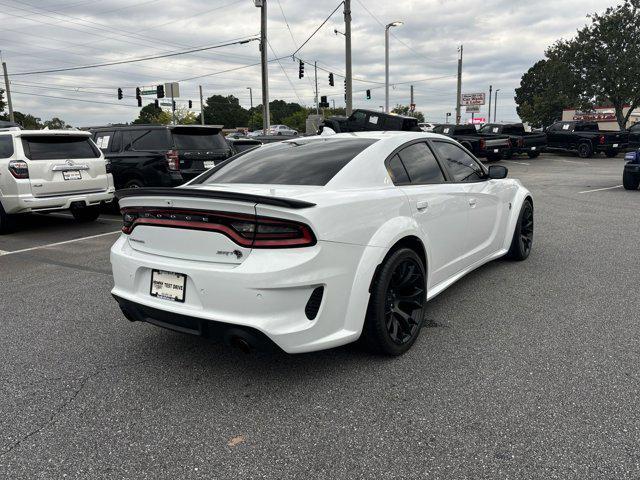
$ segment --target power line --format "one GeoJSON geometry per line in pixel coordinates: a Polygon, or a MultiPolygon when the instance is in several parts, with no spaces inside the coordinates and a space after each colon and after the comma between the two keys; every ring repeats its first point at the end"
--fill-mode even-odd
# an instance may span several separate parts
{"type": "Polygon", "coordinates": [[[299,52],[327,22],[344,3],[343,1],[338,4],[338,5],[329,15],[314,31],[303,43],[297,50],[293,52],[292,56],[293,56],[299,52]]]}
{"type": "Polygon", "coordinates": [[[245,44],[259,39],[256,38],[253,38],[244,40],[231,42],[223,44],[205,47],[182,51],[152,56],[142,57],[134,59],[124,60],[113,62],[72,67],[37,71],[15,73],[10,76],[19,76],[70,71],[87,69],[114,65],[118,65],[138,62],[183,55],[195,52],[210,50],[227,46],[239,44],[245,44]]]}

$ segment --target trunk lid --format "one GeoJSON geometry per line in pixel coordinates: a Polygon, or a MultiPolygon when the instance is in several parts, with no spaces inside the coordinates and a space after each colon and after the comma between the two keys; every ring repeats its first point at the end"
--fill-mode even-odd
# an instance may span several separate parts
{"type": "Polygon", "coordinates": [[[230,157],[232,153],[231,148],[221,134],[221,128],[209,126],[204,127],[192,126],[184,126],[171,128],[173,146],[178,153],[179,158],[180,170],[187,179],[193,178],[197,175],[230,157]]]}
{"type": "Polygon", "coordinates": [[[78,132],[71,134],[67,132],[61,133],[43,131],[42,133],[21,135],[22,146],[28,166],[30,183],[32,194],[36,197],[42,197],[103,191],[108,188],[109,182],[104,157],[90,139],[90,135],[78,132]]]}

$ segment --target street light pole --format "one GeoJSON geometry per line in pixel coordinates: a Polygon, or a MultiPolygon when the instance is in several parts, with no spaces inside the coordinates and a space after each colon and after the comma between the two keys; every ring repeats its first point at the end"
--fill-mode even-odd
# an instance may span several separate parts
{"type": "Polygon", "coordinates": [[[495,92],[494,109],[493,122],[497,122],[497,106],[498,92],[502,89],[496,89],[495,92]]]}
{"type": "Polygon", "coordinates": [[[456,111],[456,124],[461,124],[461,100],[462,78],[462,70],[463,48],[462,44],[459,48],[458,68],[457,79],[457,88],[456,111]]]}
{"type": "Polygon", "coordinates": [[[492,89],[493,89],[492,85],[490,85],[489,90],[489,96],[488,115],[488,119],[487,123],[491,123],[491,114],[492,96],[492,89]]]}
{"type": "Polygon", "coordinates": [[[389,28],[402,25],[404,23],[401,21],[396,21],[391,23],[390,23],[385,26],[385,107],[384,112],[389,113],[389,28]]]}
{"type": "Polygon", "coordinates": [[[268,82],[267,36],[267,0],[254,0],[255,6],[261,8],[261,38],[260,43],[261,59],[262,81],[262,92],[263,114],[263,134],[267,135],[269,130],[270,124],[269,99],[268,82]]]}
{"type": "Polygon", "coordinates": [[[199,85],[199,92],[200,100],[201,112],[200,117],[201,115],[201,125],[205,125],[204,115],[203,96],[202,87],[203,86],[199,85]]]}

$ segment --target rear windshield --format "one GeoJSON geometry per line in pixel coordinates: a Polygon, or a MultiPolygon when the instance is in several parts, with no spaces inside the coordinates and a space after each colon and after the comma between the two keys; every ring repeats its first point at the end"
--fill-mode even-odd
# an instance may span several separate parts
{"type": "Polygon", "coordinates": [[[179,129],[177,128],[173,130],[173,138],[175,146],[178,150],[228,150],[229,148],[224,138],[220,134],[218,130],[193,128],[185,129],[179,129]]]}
{"type": "Polygon", "coordinates": [[[344,138],[336,139],[329,138],[305,142],[290,142],[276,143],[253,150],[239,156],[221,165],[204,183],[235,183],[258,184],[303,185],[314,185],[321,186],[325,185],[347,164],[356,156],[377,141],[373,139],[351,138],[344,138]]]}
{"type": "Polygon", "coordinates": [[[81,159],[88,158],[98,158],[100,154],[99,150],[94,146],[88,137],[84,136],[71,136],[67,135],[61,136],[44,135],[40,136],[22,136],[22,143],[26,157],[31,160],[81,159]]]}

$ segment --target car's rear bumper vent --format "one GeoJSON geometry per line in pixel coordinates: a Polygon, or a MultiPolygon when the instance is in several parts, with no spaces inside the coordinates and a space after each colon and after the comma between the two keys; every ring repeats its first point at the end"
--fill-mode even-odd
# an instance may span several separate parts
{"type": "Polygon", "coordinates": [[[322,286],[314,289],[310,296],[305,308],[305,314],[309,320],[314,320],[318,313],[322,300],[324,291],[324,287],[322,286]]]}

